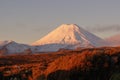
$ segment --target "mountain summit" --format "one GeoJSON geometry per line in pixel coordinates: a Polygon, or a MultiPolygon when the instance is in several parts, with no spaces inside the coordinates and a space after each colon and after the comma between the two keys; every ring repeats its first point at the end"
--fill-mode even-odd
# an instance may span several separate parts
{"type": "Polygon", "coordinates": [[[70,49],[74,49],[78,47],[97,47],[104,46],[106,44],[104,40],[98,37],[87,31],[75,24],[64,24],[62,25],[57,28],[41,39],[33,43],[32,45],[37,46],[41,46],[40,51],[56,51],[60,49],[61,48],[70,49]]]}

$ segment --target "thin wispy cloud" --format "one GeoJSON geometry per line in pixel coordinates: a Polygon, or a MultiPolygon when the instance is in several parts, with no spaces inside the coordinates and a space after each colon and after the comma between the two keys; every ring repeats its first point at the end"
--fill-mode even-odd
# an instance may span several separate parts
{"type": "Polygon", "coordinates": [[[87,30],[93,32],[99,33],[100,32],[104,32],[115,31],[120,32],[120,25],[115,25],[105,26],[97,25],[99,26],[90,27],[86,27],[87,30]]]}

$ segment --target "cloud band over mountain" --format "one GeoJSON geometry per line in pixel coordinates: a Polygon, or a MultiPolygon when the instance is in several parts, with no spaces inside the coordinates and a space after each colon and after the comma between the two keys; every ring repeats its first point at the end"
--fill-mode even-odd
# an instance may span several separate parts
{"type": "Polygon", "coordinates": [[[91,27],[87,27],[87,30],[93,32],[105,32],[108,31],[106,32],[113,31],[120,31],[120,25],[115,25],[105,26],[97,25],[99,26],[91,27]]]}

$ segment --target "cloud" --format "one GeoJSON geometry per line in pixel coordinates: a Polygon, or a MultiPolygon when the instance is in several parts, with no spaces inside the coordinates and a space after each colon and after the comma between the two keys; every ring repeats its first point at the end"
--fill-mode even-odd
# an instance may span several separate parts
{"type": "Polygon", "coordinates": [[[110,32],[108,31],[113,32],[117,31],[118,32],[119,31],[120,33],[120,25],[115,25],[105,26],[97,25],[99,26],[90,27],[86,27],[87,30],[91,32],[97,32],[95,33],[104,32],[110,32]]]}

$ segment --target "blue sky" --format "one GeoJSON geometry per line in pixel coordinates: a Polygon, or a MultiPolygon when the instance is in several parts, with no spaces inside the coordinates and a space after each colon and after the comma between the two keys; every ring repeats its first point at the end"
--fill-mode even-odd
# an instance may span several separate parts
{"type": "Polygon", "coordinates": [[[120,33],[120,0],[0,0],[0,40],[12,40],[23,43],[31,43],[39,39],[55,28],[65,23],[74,23],[79,25],[91,32],[103,38],[108,37],[115,34],[120,33]]]}

